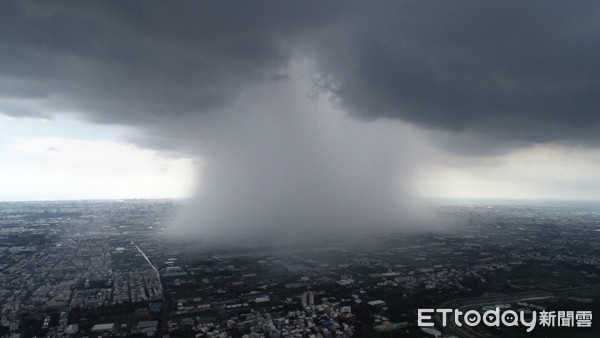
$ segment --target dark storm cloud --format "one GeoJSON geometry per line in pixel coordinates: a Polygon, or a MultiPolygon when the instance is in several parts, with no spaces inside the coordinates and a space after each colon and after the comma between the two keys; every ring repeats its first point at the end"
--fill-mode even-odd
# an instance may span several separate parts
{"type": "MultiPolygon", "coordinates": [[[[63,2],[57,3],[33,2],[2,2],[0,10],[0,97],[18,97],[44,100],[56,109],[83,113],[87,118],[104,123],[153,124],[165,117],[180,117],[214,110],[233,98],[240,87],[254,83],[281,79],[289,61],[291,46],[286,45],[288,40],[303,35],[306,28],[311,27],[332,11],[321,5],[316,11],[311,4],[219,2],[135,2],[109,1],[105,2],[63,2]]],[[[23,112],[21,114],[34,115],[40,112],[23,112]]],[[[10,109],[9,114],[18,115],[18,111],[10,109]]]]}
{"type": "MultiPolygon", "coordinates": [[[[399,118],[425,127],[459,132],[464,131],[487,135],[500,146],[506,146],[507,141],[543,142],[557,140],[596,142],[600,118],[600,45],[597,41],[600,37],[600,5],[596,2],[579,2],[575,5],[562,2],[514,2],[510,1],[438,2],[419,1],[368,7],[364,3],[348,14],[340,28],[331,32],[325,43],[329,48],[319,47],[316,53],[322,66],[323,85],[337,95],[343,107],[364,118],[399,118]]],[[[488,149],[493,149],[495,144],[487,144],[488,149]]]]}
{"type": "MultiPolygon", "coordinates": [[[[560,140],[595,143],[600,119],[600,49],[599,4],[595,2],[520,2],[454,1],[356,2],[232,2],[228,1],[200,2],[4,2],[0,6],[0,99],[37,99],[56,110],[77,112],[94,121],[142,126],[162,125],[165,119],[217,111],[233,100],[243,86],[286,79],[286,69],[292,57],[302,54],[313,56],[318,63],[320,85],[335,94],[341,106],[355,115],[367,119],[388,118],[405,120],[423,127],[457,132],[466,131],[491,136],[485,147],[506,146],[505,141],[539,142],[560,140]]],[[[44,115],[42,111],[8,102],[2,106],[4,113],[14,115],[44,115]]]]}

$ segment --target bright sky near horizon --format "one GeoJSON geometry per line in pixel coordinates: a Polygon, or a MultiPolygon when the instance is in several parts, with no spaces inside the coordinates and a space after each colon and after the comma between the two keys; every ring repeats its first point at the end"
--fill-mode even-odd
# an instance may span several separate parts
{"type": "Polygon", "coordinates": [[[51,120],[23,118],[12,118],[0,114],[0,201],[38,200],[109,199],[134,198],[174,198],[189,197],[195,186],[194,164],[192,158],[179,158],[153,150],[144,149],[120,139],[119,135],[123,128],[99,125],[83,122],[61,116],[51,120]]]}
{"type": "MultiPolygon", "coordinates": [[[[124,140],[120,135],[126,131],[125,127],[94,124],[63,116],[48,120],[33,118],[16,118],[0,115],[0,201],[145,198],[184,198],[192,196],[197,183],[197,177],[193,159],[143,148],[124,140]]],[[[415,184],[421,196],[447,198],[513,198],[538,199],[574,199],[597,200],[600,192],[598,177],[600,170],[600,151],[591,148],[550,145],[540,145],[466,165],[467,160],[454,158],[450,161],[446,158],[429,164],[417,175],[415,184]]]]}

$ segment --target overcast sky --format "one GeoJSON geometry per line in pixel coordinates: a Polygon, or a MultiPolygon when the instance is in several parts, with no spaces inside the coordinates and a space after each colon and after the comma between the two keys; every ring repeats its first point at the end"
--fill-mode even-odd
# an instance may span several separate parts
{"type": "MultiPolygon", "coordinates": [[[[315,211],[305,220],[326,219],[357,209],[361,215],[384,214],[393,219],[396,206],[406,206],[419,197],[596,199],[600,194],[600,3],[591,0],[572,3],[561,1],[297,1],[181,1],[171,2],[144,1],[1,1],[0,6],[0,200],[163,197],[195,197],[215,210],[243,210],[243,215],[259,214],[255,221],[282,216],[266,210],[278,209],[284,215],[309,209],[315,211]]],[[[222,214],[210,221],[240,222],[222,214]]]]}

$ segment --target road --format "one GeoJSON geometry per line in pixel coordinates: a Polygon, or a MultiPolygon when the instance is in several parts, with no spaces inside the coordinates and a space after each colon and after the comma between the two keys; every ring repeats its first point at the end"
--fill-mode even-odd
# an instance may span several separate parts
{"type": "Polygon", "coordinates": [[[168,312],[169,308],[168,297],[165,291],[164,284],[163,280],[158,269],[151,261],[139,246],[132,241],[131,244],[135,246],[138,251],[145,259],[155,272],[158,279],[160,283],[159,285],[162,296],[162,301],[161,316],[159,328],[157,333],[157,337],[162,337],[164,332],[165,335],[166,333],[168,312]]]}

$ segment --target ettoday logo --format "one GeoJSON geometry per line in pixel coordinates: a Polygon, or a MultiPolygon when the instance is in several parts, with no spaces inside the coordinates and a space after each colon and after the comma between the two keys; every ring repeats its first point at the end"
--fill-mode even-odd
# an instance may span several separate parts
{"type": "Polygon", "coordinates": [[[592,311],[542,311],[538,312],[534,311],[527,313],[521,310],[501,310],[499,306],[494,309],[485,311],[482,313],[476,310],[469,310],[465,312],[457,309],[418,309],[418,326],[425,327],[429,327],[434,326],[433,320],[434,314],[439,314],[441,318],[441,325],[445,328],[448,324],[449,318],[452,318],[454,325],[461,327],[464,325],[472,327],[483,324],[490,327],[511,326],[525,326],[527,332],[533,331],[537,325],[555,327],[555,326],[566,327],[591,327],[592,315],[592,311]]]}

